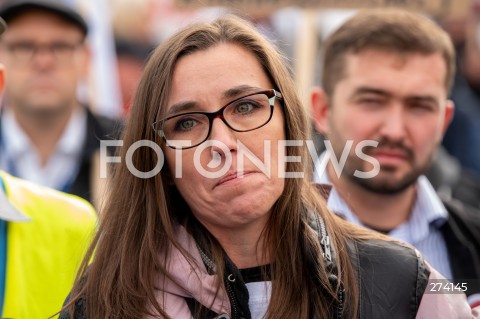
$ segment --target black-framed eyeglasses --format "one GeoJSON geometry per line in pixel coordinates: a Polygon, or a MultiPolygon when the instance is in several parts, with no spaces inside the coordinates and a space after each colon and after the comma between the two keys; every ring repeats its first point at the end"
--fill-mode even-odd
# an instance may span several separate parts
{"type": "Polygon", "coordinates": [[[46,44],[42,44],[36,43],[29,41],[7,42],[2,42],[2,44],[5,48],[14,58],[20,62],[24,63],[31,62],[35,55],[42,51],[46,51],[54,57],[56,61],[63,62],[67,61],[71,58],[73,54],[76,49],[83,45],[84,40],[76,42],[58,41],[46,44]]]}
{"type": "Polygon", "coordinates": [[[158,135],[164,139],[166,145],[174,149],[187,149],[195,147],[206,141],[210,134],[214,119],[218,117],[232,130],[238,132],[245,132],[254,130],[262,127],[268,123],[271,119],[273,114],[275,99],[282,99],[281,93],[273,89],[269,89],[251,93],[236,99],[230,102],[215,112],[203,112],[199,111],[184,113],[167,117],[152,124],[152,128],[158,135]]]}

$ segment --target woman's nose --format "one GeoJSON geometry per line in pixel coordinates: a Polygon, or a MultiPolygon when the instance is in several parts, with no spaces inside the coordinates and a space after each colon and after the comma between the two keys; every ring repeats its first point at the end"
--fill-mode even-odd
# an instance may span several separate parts
{"type": "Polygon", "coordinates": [[[215,118],[212,123],[212,126],[209,138],[212,141],[216,141],[212,145],[212,151],[221,155],[228,149],[231,152],[237,148],[236,132],[229,128],[225,122],[220,118],[215,118]]]}

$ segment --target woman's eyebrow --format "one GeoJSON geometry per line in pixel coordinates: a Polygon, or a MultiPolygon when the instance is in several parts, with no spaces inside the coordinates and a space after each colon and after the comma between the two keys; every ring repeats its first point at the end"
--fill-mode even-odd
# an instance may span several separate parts
{"type": "MultiPolygon", "coordinates": [[[[199,104],[195,101],[182,101],[171,106],[167,112],[168,116],[177,114],[192,110],[196,108],[199,104]]],[[[240,85],[227,90],[222,93],[222,99],[230,99],[238,96],[239,94],[249,92],[260,89],[260,88],[248,85],[240,85]]]]}
{"type": "Polygon", "coordinates": [[[223,92],[222,96],[224,99],[228,99],[233,98],[237,96],[242,93],[250,92],[255,90],[259,90],[260,88],[248,85],[240,85],[227,90],[223,92]]]}
{"type": "Polygon", "coordinates": [[[171,106],[167,112],[167,115],[173,115],[187,111],[191,110],[198,106],[198,103],[194,101],[184,101],[175,104],[171,106]]]}

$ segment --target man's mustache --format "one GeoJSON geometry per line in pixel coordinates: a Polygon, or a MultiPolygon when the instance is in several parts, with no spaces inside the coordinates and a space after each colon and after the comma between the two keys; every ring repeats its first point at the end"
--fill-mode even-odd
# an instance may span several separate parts
{"type": "Polygon", "coordinates": [[[375,153],[383,150],[399,152],[403,153],[407,158],[409,160],[413,160],[414,158],[414,153],[413,149],[405,145],[403,142],[399,141],[393,141],[389,139],[385,138],[380,140],[378,145],[376,146],[378,147],[365,147],[365,152],[367,155],[371,155],[375,153]]]}

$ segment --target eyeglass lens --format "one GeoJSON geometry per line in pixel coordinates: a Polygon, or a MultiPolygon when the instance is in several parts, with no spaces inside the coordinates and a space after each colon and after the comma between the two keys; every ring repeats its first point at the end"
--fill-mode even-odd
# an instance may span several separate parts
{"type": "Polygon", "coordinates": [[[31,42],[25,41],[9,43],[4,43],[8,51],[17,59],[21,61],[26,62],[30,61],[35,55],[45,51],[54,56],[58,60],[65,60],[71,57],[74,51],[81,43],[72,43],[60,41],[54,42],[47,44],[39,44],[31,42]]]}

